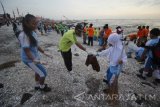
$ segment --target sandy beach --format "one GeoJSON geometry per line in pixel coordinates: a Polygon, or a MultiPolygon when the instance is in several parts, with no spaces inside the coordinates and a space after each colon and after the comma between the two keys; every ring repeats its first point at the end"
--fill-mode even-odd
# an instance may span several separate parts
{"type": "MultiPolygon", "coordinates": [[[[46,79],[46,83],[52,88],[52,91],[48,93],[43,93],[34,90],[34,72],[21,62],[19,53],[20,49],[18,42],[13,32],[12,27],[2,26],[0,29],[0,63],[1,65],[5,63],[12,62],[11,66],[1,67],[0,72],[0,83],[4,84],[4,88],[0,88],[0,107],[53,107],[109,107],[106,100],[107,96],[103,93],[103,89],[107,87],[105,83],[102,82],[103,77],[105,74],[108,64],[106,58],[98,57],[97,58],[99,62],[101,70],[98,72],[94,71],[91,66],[86,67],[85,62],[87,57],[87,53],[81,50],[74,46],[72,47],[73,59],[73,74],[69,74],[66,69],[62,58],[60,52],[58,52],[58,43],[61,36],[54,31],[47,34],[47,36],[43,35],[42,37],[38,31],[40,45],[49,53],[53,54],[53,59],[48,58],[43,55],[41,55],[43,61],[49,62],[45,66],[47,70],[48,74],[46,79]],[[22,105],[20,105],[21,99],[24,93],[28,93],[31,97],[22,105]],[[75,52],[79,54],[79,56],[74,56],[75,52]]],[[[160,85],[154,85],[152,82],[154,78],[147,78],[147,80],[143,80],[139,79],[136,75],[139,69],[143,67],[143,64],[140,64],[134,59],[129,58],[127,63],[123,69],[124,72],[120,74],[119,81],[119,94],[121,95],[120,104],[116,107],[160,107],[160,85]],[[136,95],[141,96],[140,99],[137,99],[136,95]]],[[[95,53],[99,47],[98,42],[94,42],[94,46],[92,47],[84,45],[90,53],[95,53]]],[[[78,38],[78,42],[82,43],[82,38],[78,38]]]]}

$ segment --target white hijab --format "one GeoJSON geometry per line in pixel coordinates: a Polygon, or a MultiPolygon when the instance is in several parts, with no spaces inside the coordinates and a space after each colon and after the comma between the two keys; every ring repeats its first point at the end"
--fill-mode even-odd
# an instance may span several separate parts
{"type": "Polygon", "coordinates": [[[122,43],[121,38],[121,36],[116,33],[114,33],[110,35],[108,39],[108,44],[109,44],[113,45],[110,47],[110,51],[108,55],[109,61],[110,61],[110,65],[114,66],[118,65],[118,61],[121,60],[123,60],[123,56],[125,56],[125,54],[122,43]]]}
{"type": "Polygon", "coordinates": [[[113,45],[111,46],[105,50],[97,54],[100,56],[106,56],[108,58],[110,65],[110,66],[114,66],[118,65],[118,61],[121,60],[123,61],[123,63],[127,62],[127,57],[124,49],[122,43],[121,39],[121,35],[118,35],[117,33],[113,33],[109,36],[108,40],[108,44],[109,44],[113,45]]]}

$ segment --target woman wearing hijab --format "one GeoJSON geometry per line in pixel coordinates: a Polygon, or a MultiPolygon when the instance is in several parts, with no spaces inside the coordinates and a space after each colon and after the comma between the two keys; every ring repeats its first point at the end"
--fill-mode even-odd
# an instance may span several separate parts
{"type": "Polygon", "coordinates": [[[122,43],[121,38],[122,38],[121,36],[122,30],[121,28],[117,28],[117,32],[115,33],[113,33],[109,36],[108,41],[109,48],[108,48],[105,50],[99,53],[98,52],[98,56],[106,56],[108,58],[109,62],[109,66],[106,72],[105,80],[108,81],[109,89],[105,89],[104,92],[109,94],[111,99],[109,99],[110,103],[109,101],[110,104],[115,104],[118,100],[119,96],[118,98],[118,79],[119,75],[122,70],[122,65],[127,61],[127,57],[124,49],[122,43]],[[116,97],[114,96],[117,95],[116,97]]]}

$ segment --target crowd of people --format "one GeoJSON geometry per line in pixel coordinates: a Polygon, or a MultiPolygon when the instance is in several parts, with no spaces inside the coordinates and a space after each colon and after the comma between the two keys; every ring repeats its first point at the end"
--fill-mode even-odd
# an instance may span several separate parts
{"type": "Polygon", "coordinates": [[[132,34],[128,35],[129,39],[128,46],[128,50],[127,54],[128,58],[131,58],[133,52],[135,55],[135,59],[142,64],[144,64],[144,67],[139,70],[140,72],[140,74],[137,74],[137,76],[144,80],[148,77],[152,77],[152,74],[157,73],[156,75],[156,79],[155,79],[154,83],[159,83],[160,75],[157,71],[158,69],[159,71],[160,64],[159,60],[160,56],[160,47],[159,49],[160,43],[159,39],[160,31],[158,28],[154,28],[149,31],[149,26],[146,26],[146,29],[145,26],[141,27],[142,26],[138,26],[138,30],[137,34],[132,34]]]}
{"type": "MultiPolygon", "coordinates": [[[[117,26],[114,33],[107,23],[101,28],[94,28],[92,22],[88,27],[86,23],[80,23],[76,25],[74,29],[71,29],[67,26],[61,23],[59,24],[50,25],[52,29],[61,34],[62,36],[59,42],[59,50],[64,60],[64,64],[66,67],[69,73],[72,72],[72,55],[71,46],[74,44],[82,50],[88,53],[87,49],[84,47],[85,45],[94,46],[94,41],[98,41],[100,48],[95,56],[98,57],[107,57],[107,60],[109,60],[109,66],[106,70],[106,74],[103,80],[109,87],[109,88],[102,90],[106,93],[109,93],[111,95],[118,94],[118,79],[119,75],[122,71],[124,65],[127,61],[127,57],[132,58],[135,54],[135,59],[139,62],[144,62],[144,68],[140,70],[140,74],[137,74],[137,77],[140,77],[141,79],[145,79],[152,76],[154,73],[155,82],[156,84],[160,83],[160,38],[157,36],[160,36],[160,28],[154,28],[149,31],[149,26],[138,26],[138,31],[134,34],[130,34],[123,38],[123,30],[121,26],[117,26]],[[77,39],[77,37],[81,37],[82,36],[84,46],[80,43],[77,39]],[[127,51],[124,50],[128,47],[127,51]],[[88,39],[88,44],[87,42],[88,39]]],[[[48,27],[45,28],[46,25],[41,23],[38,26],[38,22],[36,21],[36,17],[28,13],[23,19],[22,24],[23,29],[17,37],[20,43],[21,47],[21,58],[24,63],[35,72],[35,80],[36,84],[35,86],[35,90],[40,90],[46,92],[51,91],[51,88],[45,83],[45,79],[47,75],[47,72],[40,59],[38,51],[51,58],[54,58],[50,54],[45,52],[39,45],[37,38],[37,34],[35,31],[37,28],[43,35],[42,29],[48,29],[48,27]]],[[[116,98],[115,101],[111,103],[116,103],[116,98]]],[[[16,31],[14,27],[15,33],[16,31]]]]}

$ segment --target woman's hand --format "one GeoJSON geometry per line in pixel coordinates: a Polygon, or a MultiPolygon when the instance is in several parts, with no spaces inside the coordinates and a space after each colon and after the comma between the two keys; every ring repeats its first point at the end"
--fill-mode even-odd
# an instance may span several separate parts
{"type": "Polygon", "coordinates": [[[34,60],[32,61],[36,64],[42,64],[47,65],[48,63],[44,61],[36,60],[34,60]]]}
{"type": "Polygon", "coordinates": [[[40,60],[34,60],[32,61],[36,64],[40,64],[40,60]]]}
{"type": "Polygon", "coordinates": [[[45,61],[40,61],[41,64],[46,65],[49,63],[45,61]]]}
{"type": "Polygon", "coordinates": [[[119,59],[118,64],[123,64],[123,62],[124,61],[120,60],[119,59]]]}

